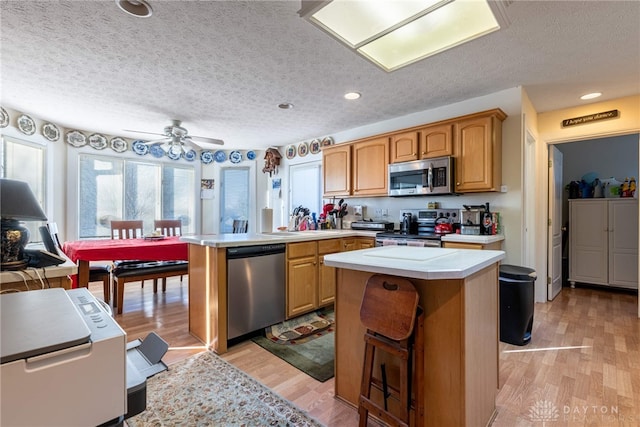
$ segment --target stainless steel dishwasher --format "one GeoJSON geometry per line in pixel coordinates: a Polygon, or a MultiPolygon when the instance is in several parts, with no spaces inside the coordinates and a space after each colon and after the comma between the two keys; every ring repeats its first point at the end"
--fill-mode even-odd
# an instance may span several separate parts
{"type": "Polygon", "coordinates": [[[268,244],[262,245],[227,248],[227,281],[228,303],[228,339],[232,339],[268,326],[282,322],[285,318],[285,244],[268,244]]]}

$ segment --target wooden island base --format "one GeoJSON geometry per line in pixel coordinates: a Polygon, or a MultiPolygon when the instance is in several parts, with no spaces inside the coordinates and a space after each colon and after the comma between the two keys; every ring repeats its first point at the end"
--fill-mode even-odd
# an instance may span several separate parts
{"type": "MultiPolygon", "coordinates": [[[[495,400],[498,388],[498,314],[498,264],[495,263],[463,279],[427,280],[410,278],[420,295],[420,306],[425,310],[424,339],[424,401],[426,426],[488,426],[496,415],[495,400]]],[[[359,312],[366,281],[374,273],[339,268],[336,292],[335,313],[336,317],[335,348],[335,396],[357,407],[362,373],[365,329],[360,322],[359,312]]],[[[394,385],[397,378],[397,364],[392,360],[385,360],[389,383],[394,385]]],[[[373,375],[379,377],[381,360],[376,357],[373,375]]],[[[381,402],[381,393],[374,388],[371,395],[381,402]]],[[[395,402],[389,400],[389,406],[393,409],[395,402]]]]}

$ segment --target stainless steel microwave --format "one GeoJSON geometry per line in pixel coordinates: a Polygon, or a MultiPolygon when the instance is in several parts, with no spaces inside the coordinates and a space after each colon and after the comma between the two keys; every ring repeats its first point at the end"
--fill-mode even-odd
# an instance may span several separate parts
{"type": "Polygon", "coordinates": [[[454,160],[452,156],[443,157],[391,164],[388,165],[388,186],[389,196],[406,196],[439,194],[449,194],[454,193],[454,160]]]}

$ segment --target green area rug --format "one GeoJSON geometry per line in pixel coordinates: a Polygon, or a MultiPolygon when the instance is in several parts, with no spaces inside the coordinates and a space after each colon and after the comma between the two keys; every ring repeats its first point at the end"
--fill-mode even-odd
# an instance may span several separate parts
{"type": "Polygon", "coordinates": [[[321,427],[322,425],[297,407],[210,351],[205,351],[175,364],[170,365],[168,370],[158,374],[147,380],[147,409],[140,414],[125,421],[129,427],[209,426],[229,426],[256,427],[260,426],[321,427]]]}
{"type": "Polygon", "coordinates": [[[317,312],[305,315],[265,329],[265,336],[255,337],[251,340],[278,357],[322,383],[334,376],[334,314],[333,310],[322,310],[317,312]]]}

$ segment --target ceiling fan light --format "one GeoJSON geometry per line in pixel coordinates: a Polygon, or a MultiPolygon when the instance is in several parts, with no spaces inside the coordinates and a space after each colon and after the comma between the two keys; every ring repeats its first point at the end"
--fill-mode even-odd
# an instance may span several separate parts
{"type": "Polygon", "coordinates": [[[137,17],[145,18],[151,16],[153,12],[151,6],[144,0],[115,0],[116,4],[121,10],[130,15],[137,17]]]}
{"type": "Polygon", "coordinates": [[[169,149],[169,153],[170,153],[176,156],[182,154],[183,150],[182,146],[183,145],[179,144],[172,143],[169,149]]]}

